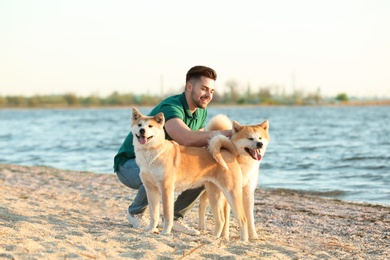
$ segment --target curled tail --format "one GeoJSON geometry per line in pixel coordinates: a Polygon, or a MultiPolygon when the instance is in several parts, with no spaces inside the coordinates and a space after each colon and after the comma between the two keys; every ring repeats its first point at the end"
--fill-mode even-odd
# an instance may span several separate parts
{"type": "Polygon", "coordinates": [[[237,154],[236,148],[229,138],[223,135],[219,134],[214,136],[209,140],[209,142],[208,149],[210,153],[217,162],[227,170],[228,170],[228,167],[222,155],[221,151],[222,149],[226,149],[229,153],[233,154],[237,154]]]}
{"type": "MultiPolygon", "coordinates": [[[[208,141],[208,149],[210,153],[217,162],[227,170],[228,168],[226,163],[222,155],[221,150],[224,149],[228,150],[230,153],[234,154],[236,153],[236,149],[234,145],[230,140],[230,139],[223,135],[217,133],[208,141]]],[[[218,114],[210,119],[208,123],[205,128],[206,131],[227,130],[232,129],[232,123],[230,119],[226,115],[218,114]]]]}
{"type": "Polygon", "coordinates": [[[211,118],[205,127],[205,130],[208,131],[223,130],[227,130],[232,129],[232,123],[230,119],[225,115],[221,114],[219,114],[211,118]]]}

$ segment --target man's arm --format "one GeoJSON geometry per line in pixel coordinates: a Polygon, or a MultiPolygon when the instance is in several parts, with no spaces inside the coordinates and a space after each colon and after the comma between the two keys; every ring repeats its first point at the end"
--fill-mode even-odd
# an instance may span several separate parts
{"type": "Polygon", "coordinates": [[[165,122],[165,128],[170,137],[175,141],[181,145],[187,146],[191,146],[202,147],[207,146],[209,139],[218,132],[228,137],[232,136],[232,130],[208,131],[192,131],[181,119],[173,118],[165,122]]]}

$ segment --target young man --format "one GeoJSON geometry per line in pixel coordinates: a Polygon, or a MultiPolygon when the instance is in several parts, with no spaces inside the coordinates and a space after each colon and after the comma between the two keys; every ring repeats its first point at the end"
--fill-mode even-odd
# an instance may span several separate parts
{"type": "MultiPolygon", "coordinates": [[[[148,115],[153,116],[160,112],[164,112],[165,122],[165,130],[166,138],[175,141],[181,145],[203,147],[207,145],[208,139],[216,133],[203,131],[207,116],[207,106],[213,97],[217,75],[213,69],[203,66],[196,66],[187,71],[186,80],[185,91],[181,94],[169,97],[156,106],[148,115]]],[[[138,228],[147,224],[143,216],[148,204],[147,199],[146,192],[139,175],[140,170],[136,163],[133,144],[133,136],[130,131],[114,159],[114,170],[122,183],[132,189],[138,189],[138,192],[133,202],[129,207],[127,211],[127,219],[133,227],[138,228]]],[[[174,206],[175,221],[172,230],[185,233],[192,235],[198,235],[199,231],[189,227],[183,222],[183,218],[187,211],[191,209],[197,199],[205,189],[202,187],[182,192],[178,197],[174,206]]],[[[232,134],[232,130],[220,131],[229,138],[232,134]]]]}

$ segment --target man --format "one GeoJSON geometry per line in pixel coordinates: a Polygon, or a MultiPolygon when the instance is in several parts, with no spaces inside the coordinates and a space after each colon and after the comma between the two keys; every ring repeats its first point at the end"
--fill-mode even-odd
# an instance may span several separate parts
{"type": "MultiPolygon", "coordinates": [[[[160,112],[164,112],[165,122],[165,129],[166,139],[174,140],[181,145],[202,147],[206,146],[208,141],[215,133],[203,131],[207,116],[207,106],[213,97],[217,75],[213,69],[203,66],[196,66],[187,71],[185,90],[182,94],[171,96],[164,100],[153,109],[148,115],[153,116],[160,112]]],[[[133,202],[129,207],[127,211],[127,219],[134,228],[139,228],[145,225],[146,221],[143,216],[148,204],[147,199],[146,192],[139,175],[140,170],[136,163],[133,144],[133,134],[130,132],[123,143],[114,159],[114,169],[120,181],[125,185],[133,189],[138,189],[138,192],[133,202]]],[[[174,206],[175,221],[172,230],[185,233],[192,235],[198,235],[199,231],[189,227],[183,222],[183,218],[187,211],[191,209],[197,198],[204,192],[204,187],[183,191],[178,197],[174,206]]],[[[230,138],[232,130],[218,131],[230,138]]]]}

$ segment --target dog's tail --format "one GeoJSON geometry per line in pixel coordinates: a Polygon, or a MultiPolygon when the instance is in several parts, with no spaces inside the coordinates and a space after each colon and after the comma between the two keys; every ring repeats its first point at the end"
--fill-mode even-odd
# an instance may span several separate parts
{"type": "Polygon", "coordinates": [[[227,130],[232,129],[232,123],[230,119],[225,115],[221,114],[219,114],[211,118],[205,127],[205,130],[208,131],[223,130],[227,130]]]}
{"type": "MultiPolygon", "coordinates": [[[[232,142],[227,137],[216,132],[216,135],[211,138],[208,143],[208,149],[210,153],[217,162],[226,169],[229,170],[226,163],[222,156],[221,150],[224,149],[228,150],[230,153],[234,154],[236,153],[236,149],[232,142]]],[[[222,114],[218,114],[210,119],[208,123],[205,128],[206,131],[227,130],[232,129],[232,122],[227,116],[222,114]]]]}
{"type": "Polygon", "coordinates": [[[226,149],[229,153],[234,155],[237,153],[236,148],[229,138],[223,135],[219,134],[214,136],[209,140],[209,142],[208,149],[210,153],[217,162],[227,170],[228,170],[228,167],[222,155],[221,151],[222,149],[226,149]]]}

